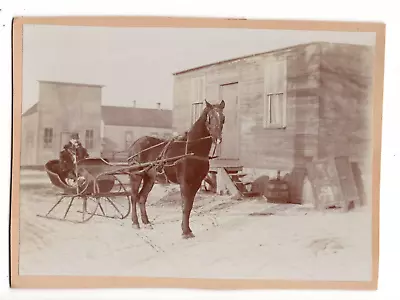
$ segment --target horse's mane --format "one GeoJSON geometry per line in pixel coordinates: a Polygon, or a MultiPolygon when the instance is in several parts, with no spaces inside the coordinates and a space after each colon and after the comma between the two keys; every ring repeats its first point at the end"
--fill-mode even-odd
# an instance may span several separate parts
{"type": "MultiPolygon", "coordinates": [[[[188,140],[188,135],[191,133],[198,133],[199,131],[195,129],[201,128],[198,126],[204,125],[207,117],[207,113],[211,110],[207,107],[205,107],[202,112],[200,116],[196,121],[190,128],[191,129],[187,130],[183,133],[177,137],[169,139],[161,138],[155,138],[162,144],[166,144],[170,142],[187,142],[188,140]]],[[[125,150],[129,153],[131,153],[133,148],[141,139],[140,138],[136,140],[125,150]]],[[[151,138],[151,136],[145,136],[143,137],[151,138]]]]}
{"type": "Polygon", "coordinates": [[[199,126],[200,123],[205,123],[207,116],[208,113],[210,109],[206,107],[207,108],[204,108],[200,116],[194,123],[190,128],[188,131],[188,132],[193,130],[195,127],[199,126]]]}

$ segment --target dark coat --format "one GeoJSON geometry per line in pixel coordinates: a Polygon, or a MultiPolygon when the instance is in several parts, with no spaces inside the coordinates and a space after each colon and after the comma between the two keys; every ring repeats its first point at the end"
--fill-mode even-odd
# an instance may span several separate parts
{"type": "Polygon", "coordinates": [[[80,161],[81,160],[89,157],[89,155],[86,149],[86,147],[85,149],[79,141],[78,143],[78,147],[76,149],[77,161],[80,161]]]}
{"type": "Polygon", "coordinates": [[[75,147],[70,141],[69,143],[65,145],[63,150],[60,153],[60,175],[64,178],[71,178],[76,177],[75,170],[75,166],[73,156],[74,153],[76,156],[77,162],[81,160],[89,157],[89,155],[86,149],[79,142],[78,147],[75,147]]]}
{"type": "Polygon", "coordinates": [[[60,153],[60,160],[59,158],[60,164],[60,174],[63,179],[74,177],[75,166],[74,164],[73,157],[69,151],[73,151],[72,150],[65,146],[63,150],[60,153]]]}

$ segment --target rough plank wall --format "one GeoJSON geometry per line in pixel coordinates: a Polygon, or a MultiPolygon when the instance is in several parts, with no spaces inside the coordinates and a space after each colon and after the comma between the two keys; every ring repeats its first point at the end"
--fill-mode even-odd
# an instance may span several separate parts
{"type": "Polygon", "coordinates": [[[240,159],[243,166],[250,167],[257,167],[289,170],[295,165],[304,165],[304,157],[316,155],[318,140],[318,111],[319,63],[320,49],[318,43],[291,48],[224,64],[216,65],[184,74],[175,77],[173,125],[175,131],[183,131],[190,127],[191,83],[191,78],[206,74],[206,97],[212,103],[219,102],[219,84],[239,81],[239,120],[241,129],[240,136],[240,159]],[[287,129],[263,129],[264,99],[264,73],[263,62],[265,57],[275,57],[286,56],[288,61],[287,66],[288,83],[287,88],[287,129]]]}
{"type": "Polygon", "coordinates": [[[288,99],[288,120],[290,120],[287,130],[291,130],[294,137],[294,141],[293,148],[294,152],[293,161],[295,166],[304,166],[308,157],[312,157],[317,154],[319,119],[319,100],[318,93],[320,82],[320,74],[319,70],[320,60],[320,48],[319,44],[312,44],[304,47],[300,47],[296,49],[295,53],[290,53],[288,60],[288,83],[287,87],[288,99]]]}
{"type": "Polygon", "coordinates": [[[240,79],[240,109],[241,131],[241,160],[244,166],[249,167],[290,170],[293,166],[305,164],[305,156],[312,156],[316,154],[316,150],[318,135],[318,98],[317,94],[319,82],[319,50],[318,45],[309,45],[302,47],[296,47],[286,51],[275,53],[274,56],[285,56],[287,60],[287,129],[263,129],[264,93],[264,71],[262,65],[262,56],[247,61],[246,65],[242,69],[240,79]]]}
{"type": "Polygon", "coordinates": [[[221,84],[236,82],[239,80],[238,72],[236,63],[226,65],[224,64],[211,66],[207,68],[193,71],[175,77],[174,84],[173,107],[173,131],[182,132],[188,130],[191,125],[190,121],[191,117],[191,104],[196,101],[192,97],[192,92],[191,90],[192,86],[191,79],[200,76],[205,76],[205,94],[207,101],[213,104],[219,103],[219,88],[221,84]]]}
{"type": "Polygon", "coordinates": [[[321,86],[320,91],[321,105],[320,112],[321,122],[319,135],[318,156],[322,158],[332,155],[341,155],[350,156],[351,160],[360,163],[365,172],[364,166],[369,158],[371,145],[370,128],[372,112],[372,100],[371,96],[372,76],[372,49],[368,47],[363,46],[336,44],[323,44],[321,47],[322,52],[320,69],[321,75],[321,86]]]}

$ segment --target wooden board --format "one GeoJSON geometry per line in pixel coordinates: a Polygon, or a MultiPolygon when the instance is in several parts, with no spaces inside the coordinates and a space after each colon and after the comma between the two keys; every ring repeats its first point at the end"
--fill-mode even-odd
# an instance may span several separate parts
{"type": "Polygon", "coordinates": [[[295,167],[289,175],[288,178],[290,190],[290,202],[293,203],[299,204],[303,203],[304,200],[302,199],[303,195],[303,191],[304,181],[307,172],[306,168],[296,167],[295,167]]]}
{"type": "Polygon", "coordinates": [[[236,197],[240,195],[240,192],[233,182],[231,178],[227,172],[224,168],[218,168],[217,173],[217,193],[221,195],[228,194],[236,197]]]}
{"type": "Polygon", "coordinates": [[[360,206],[361,202],[356,183],[354,177],[352,167],[350,163],[349,158],[345,156],[335,157],[335,164],[340,183],[343,196],[346,202],[350,204],[352,203],[356,206],[360,206]]]}
{"type": "Polygon", "coordinates": [[[347,210],[347,203],[345,203],[345,199],[342,193],[341,186],[338,173],[337,174],[336,166],[332,157],[327,159],[315,160],[307,165],[307,172],[312,185],[315,201],[314,206],[319,210],[328,208],[329,207],[341,207],[343,210],[347,210]]]}

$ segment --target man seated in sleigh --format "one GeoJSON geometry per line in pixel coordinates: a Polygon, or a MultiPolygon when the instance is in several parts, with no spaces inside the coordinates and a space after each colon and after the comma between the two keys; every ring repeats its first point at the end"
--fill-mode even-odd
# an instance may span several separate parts
{"type": "Polygon", "coordinates": [[[79,139],[79,135],[77,133],[73,133],[70,138],[70,141],[65,145],[60,153],[60,178],[65,181],[68,185],[73,186],[80,186],[86,179],[78,174],[77,173],[77,163],[81,160],[89,157],[87,150],[83,147],[79,139]]]}

